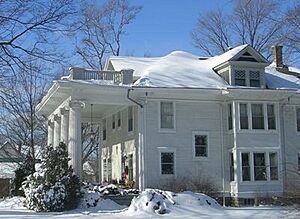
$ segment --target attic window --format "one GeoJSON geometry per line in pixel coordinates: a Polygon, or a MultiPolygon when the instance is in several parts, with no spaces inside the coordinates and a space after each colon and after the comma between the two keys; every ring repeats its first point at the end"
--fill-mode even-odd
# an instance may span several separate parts
{"type": "Polygon", "coordinates": [[[235,70],[235,85],[240,86],[246,86],[246,74],[245,70],[235,70]]]}
{"type": "Polygon", "coordinates": [[[259,62],[254,58],[253,58],[251,54],[247,52],[246,52],[236,61],[246,61],[255,62],[259,62]]]}
{"type": "Polygon", "coordinates": [[[250,87],[260,87],[260,72],[258,71],[249,71],[249,77],[250,83],[250,87]]]}

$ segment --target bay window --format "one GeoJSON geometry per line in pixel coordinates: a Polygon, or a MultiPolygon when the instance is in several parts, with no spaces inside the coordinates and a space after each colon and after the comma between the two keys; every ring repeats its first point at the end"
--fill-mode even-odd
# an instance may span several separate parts
{"type": "Polygon", "coordinates": [[[263,104],[251,104],[252,120],[252,129],[264,129],[264,119],[263,104]]]}
{"type": "Polygon", "coordinates": [[[267,180],[266,166],[265,157],[265,153],[254,153],[254,179],[258,181],[267,180]]]}
{"type": "Polygon", "coordinates": [[[268,127],[269,131],[271,129],[276,129],[276,121],[275,114],[274,105],[272,104],[267,104],[267,113],[268,123],[268,127]]]}
{"type": "Polygon", "coordinates": [[[249,181],[251,180],[250,175],[250,164],[249,153],[242,153],[242,180],[245,181],[249,181]]]}
{"type": "Polygon", "coordinates": [[[248,129],[248,111],[247,104],[241,103],[240,106],[240,129],[248,129]]]}

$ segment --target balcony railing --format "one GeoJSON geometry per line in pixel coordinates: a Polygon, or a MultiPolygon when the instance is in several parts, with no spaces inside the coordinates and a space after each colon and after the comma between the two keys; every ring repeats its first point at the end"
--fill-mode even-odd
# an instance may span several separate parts
{"type": "Polygon", "coordinates": [[[72,67],[70,69],[70,75],[66,77],[61,78],[63,79],[72,80],[99,80],[110,81],[114,84],[131,84],[133,81],[133,70],[131,69],[126,69],[119,71],[106,71],[90,70],[82,68],[72,67]]]}

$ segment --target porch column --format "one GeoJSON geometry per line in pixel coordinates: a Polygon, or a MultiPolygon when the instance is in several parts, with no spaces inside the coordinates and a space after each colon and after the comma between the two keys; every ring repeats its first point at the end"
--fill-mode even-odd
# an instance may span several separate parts
{"type": "Polygon", "coordinates": [[[59,145],[61,132],[61,120],[60,116],[56,115],[54,117],[54,139],[53,146],[56,147],[59,145]]]}
{"type": "Polygon", "coordinates": [[[48,139],[47,144],[49,145],[53,145],[54,135],[54,124],[50,118],[48,121],[48,139]]]}
{"type": "Polygon", "coordinates": [[[68,145],[68,141],[69,125],[69,110],[68,110],[64,108],[63,107],[60,111],[61,119],[61,137],[60,141],[66,143],[64,144],[68,145]]]}
{"type": "Polygon", "coordinates": [[[70,109],[69,116],[69,132],[68,145],[68,149],[69,157],[71,158],[70,163],[72,166],[76,175],[81,179],[82,177],[82,154],[81,133],[81,108],[85,106],[83,102],[74,100],[75,101],[70,101],[69,105],[70,109]]]}

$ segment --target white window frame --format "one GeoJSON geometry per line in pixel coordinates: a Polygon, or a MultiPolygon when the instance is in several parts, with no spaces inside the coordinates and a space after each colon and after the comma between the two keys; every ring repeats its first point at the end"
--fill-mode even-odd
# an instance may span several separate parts
{"type": "Polygon", "coordinates": [[[163,100],[158,102],[158,131],[161,133],[175,133],[176,131],[176,103],[173,101],[163,100]],[[173,105],[173,128],[161,128],[161,103],[165,103],[164,102],[168,103],[172,103],[173,105]]]}
{"type": "Polygon", "coordinates": [[[278,103],[272,102],[264,102],[252,101],[248,102],[240,101],[242,102],[237,102],[238,108],[237,112],[238,126],[238,132],[257,132],[255,133],[264,132],[277,133],[279,130],[279,116],[278,103]],[[262,104],[263,106],[264,125],[264,129],[253,129],[252,124],[252,109],[251,105],[254,104],[262,104]],[[240,112],[240,104],[247,104],[248,118],[248,129],[241,129],[240,112]],[[268,122],[267,105],[272,105],[274,106],[275,120],[275,129],[269,129],[268,126],[268,122]]]}
{"type": "Polygon", "coordinates": [[[279,174],[281,170],[280,163],[279,158],[280,160],[280,155],[279,150],[258,150],[252,151],[246,150],[243,150],[239,151],[239,170],[240,172],[239,177],[239,181],[241,184],[258,183],[265,184],[266,182],[270,182],[279,183],[281,180],[280,174],[279,174]],[[267,178],[266,180],[255,180],[254,165],[254,154],[257,153],[264,153],[265,158],[265,162],[267,178]],[[250,171],[250,181],[243,181],[242,174],[242,153],[249,153],[250,171]],[[271,180],[270,165],[270,161],[269,157],[271,153],[276,153],[277,155],[277,169],[278,179],[276,180],[271,180]]]}
{"type": "Polygon", "coordinates": [[[102,140],[103,144],[105,144],[107,140],[108,135],[107,128],[107,120],[105,117],[102,121],[102,140]],[[106,136],[104,137],[106,137],[104,141],[103,137],[104,127],[105,127],[106,136]]]}
{"type": "Polygon", "coordinates": [[[259,80],[260,86],[255,88],[261,88],[263,84],[262,72],[261,69],[251,68],[245,68],[247,69],[241,68],[233,68],[231,72],[233,73],[233,85],[237,86],[241,86],[242,85],[236,85],[235,80],[235,72],[238,71],[245,71],[245,86],[242,86],[243,87],[250,87],[250,71],[260,72],[259,73],[259,80]]]}
{"type": "Polygon", "coordinates": [[[193,131],[192,134],[192,145],[193,159],[198,160],[205,160],[209,159],[210,155],[209,150],[210,152],[210,136],[209,132],[205,131],[193,131]],[[196,153],[195,146],[195,135],[202,135],[207,136],[207,156],[196,156],[195,153],[196,153]]]}
{"type": "Polygon", "coordinates": [[[164,177],[176,177],[176,150],[175,148],[165,147],[159,147],[158,150],[159,158],[158,156],[159,163],[158,161],[159,167],[159,176],[164,177]],[[162,174],[162,170],[161,155],[163,153],[174,153],[174,173],[172,174],[162,174]]]}

